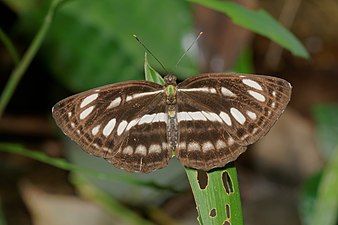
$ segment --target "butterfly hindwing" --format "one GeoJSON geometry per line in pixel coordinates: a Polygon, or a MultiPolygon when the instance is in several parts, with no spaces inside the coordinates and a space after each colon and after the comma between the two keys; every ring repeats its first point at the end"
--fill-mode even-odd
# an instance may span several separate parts
{"type": "Polygon", "coordinates": [[[291,87],[289,83],[282,79],[271,77],[255,75],[221,74],[205,74],[199,76],[193,77],[186,80],[178,85],[178,106],[182,120],[179,122],[180,132],[180,140],[186,140],[186,149],[183,151],[179,149],[178,157],[184,158],[183,163],[187,165],[191,164],[193,160],[199,159],[200,163],[204,162],[205,166],[199,165],[198,168],[205,170],[209,170],[234,160],[244,151],[246,146],[253,143],[266,134],[282,113],[290,99],[291,91],[291,87]],[[220,146],[229,142],[233,144],[224,148],[223,152],[225,156],[221,162],[216,162],[220,156],[217,150],[215,154],[209,153],[208,158],[203,150],[203,145],[209,141],[208,145],[215,150],[218,139],[220,146]],[[188,144],[191,140],[198,144],[200,151],[189,152],[188,144]]]}
{"type": "Polygon", "coordinates": [[[128,171],[143,172],[147,173],[166,166],[173,152],[168,147],[166,133],[167,115],[165,111],[166,106],[161,96],[157,96],[151,104],[146,108],[150,109],[146,113],[142,113],[143,116],[135,118],[127,124],[132,124],[139,123],[140,125],[129,128],[127,125],[126,131],[121,135],[121,143],[118,151],[112,157],[107,159],[109,161],[117,167],[122,168],[128,171]]]}
{"type": "Polygon", "coordinates": [[[178,118],[180,137],[179,144],[176,151],[176,155],[183,165],[194,168],[204,170],[209,170],[216,167],[221,167],[231,161],[233,161],[246,149],[235,142],[231,134],[228,133],[226,126],[220,125],[219,117],[217,121],[216,115],[209,109],[203,107],[192,103],[183,95],[178,96],[178,110],[179,108],[178,118]]]}

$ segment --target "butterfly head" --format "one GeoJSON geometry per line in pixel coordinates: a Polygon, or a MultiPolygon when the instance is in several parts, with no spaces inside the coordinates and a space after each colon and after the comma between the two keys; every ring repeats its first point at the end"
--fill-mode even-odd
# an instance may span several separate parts
{"type": "Polygon", "coordinates": [[[176,80],[177,80],[176,76],[172,75],[173,74],[169,74],[164,77],[165,84],[166,86],[171,85],[177,86],[176,85],[176,80]]]}

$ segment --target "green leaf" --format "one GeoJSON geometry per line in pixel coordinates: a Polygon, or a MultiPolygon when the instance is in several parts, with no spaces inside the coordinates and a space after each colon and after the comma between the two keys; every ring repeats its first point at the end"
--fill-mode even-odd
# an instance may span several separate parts
{"type": "Polygon", "coordinates": [[[144,69],[145,73],[145,80],[153,82],[159,84],[163,85],[165,83],[162,77],[156,70],[152,68],[148,62],[147,55],[147,53],[145,53],[144,69]]]}
{"type": "Polygon", "coordinates": [[[301,216],[302,224],[305,225],[310,225],[311,221],[313,217],[314,210],[314,206],[316,202],[317,195],[320,182],[322,178],[322,171],[319,172],[307,179],[302,188],[301,193],[300,199],[299,210],[301,216]]]}
{"type": "MultiPolygon", "coordinates": [[[[176,61],[184,51],[182,44],[182,39],[193,32],[193,25],[188,2],[178,0],[145,0],[141,1],[129,0],[102,0],[98,1],[86,0],[70,1],[62,7],[54,21],[48,40],[48,44],[44,49],[44,58],[53,70],[55,76],[67,87],[73,91],[80,91],[109,83],[113,83],[125,80],[140,80],[144,77],[142,72],[143,56],[143,50],[131,34],[137,34],[143,41],[165,64],[167,68],[181,77],[196,73],[197,64],[195,59],[191,57],[186,57],[181,67],[175,68],[176,61]]],[[[27,22],[25,26],[28,30],[32,25],[31,18],[27,16],[21,19],[27,22]]]]}
{"type": "Polygon", "coordinates": [[[232,225],[243,225],[243,218],[241,208],[241,203],[236,169],[232,162],[224,168],[215,170],[208,172],[199,171],[187,168],[185,169],[192,189],[196,203],[199,216],[198,217],[199,223],[202,225],[213,225],[226,224],[225,221],[232,225]]]}
{"type": "Polygon", "coordinates": [[[0,143],[0,151],[7,152],[20,155],[31,158],[58,168],[69,171],[83,173],[89,176],[92,176],[98,179],[107,180],[117,180],[127,182],[134,185],[139,185],[160,190],[165,190],[173,192],[178,192],[177,190],[171,187],[164,186],[160,184],[157,184],[151,181],[146,181],[129,176],[121,174],[113,174],[100,172],[90,169],[86,168],[70,163],[63,159],[57,158],[53,158],[40,152],[27,149],[21,145],[17,144],[9,143],[0,143]]]}
{"type": "Polygon", "coordinates": [[[338,144],[338,116],[337,118],[338,112],[338,106],[336,105],[317,105],[313,110],[313,114],[316,121],[316,130],[317,136],[319,140],[320,146],[323,151],[323,155],[328,159],[332,158],[331,157],[332,152],[334,149],[338,144]]]}
{"type": "Polygon", "coordinates": [[[253,73],[254,69],[254,67],[252,57],[252,53],[251,49],[248,49],[248,48],[241,52],[241,53],[238,58],[237,57],[236,63],[233,69],[233,71],[240,73],[249,73],[247,74],[253,73]]]}
{"type": "Polygon", "coordinates": [[[318,195],[315,206],[315,210],[312,216],[313,216],[310,225],[316,225],[320,224],[331,225],[336,225],[338,221],[338,193],[337,189],[338,185],[338,145],[334,151],[330,160],[326,166],[323,172],[323,176],[318,190],[318,195]]]}
{"type": "Polygon", "coordinates": [[[263,10],[251,10],[244,7],[236,3],[230,1],[208,0],[187,0],[201,5],[223,13],[230,17],[231,20],[236,24],[268,38],[272,40],[280,45],[285,48],[291,51],[294,55],[306,58],[309,58],[309,54],[299,40],[290,32],[277,21],[269,14],[263,10]]]}

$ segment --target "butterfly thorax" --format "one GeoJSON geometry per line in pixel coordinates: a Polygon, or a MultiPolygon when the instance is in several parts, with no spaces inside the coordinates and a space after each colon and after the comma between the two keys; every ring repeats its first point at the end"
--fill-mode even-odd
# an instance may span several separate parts
{"type": "Polygon", "coordinates": [[[165,83],[164,87],[165,89],[164,94],[165,92],[166,104],[167,104],[166,111],[168,116],[167,131],[167,139],[169,146],[169,147],[173,152],[176,148],[178,143],[179,135],[178,131],[177,110],[177,104],[176,100],[177,90],[176,77],[173,75],[168,75],[164,77],[165,83]]]}

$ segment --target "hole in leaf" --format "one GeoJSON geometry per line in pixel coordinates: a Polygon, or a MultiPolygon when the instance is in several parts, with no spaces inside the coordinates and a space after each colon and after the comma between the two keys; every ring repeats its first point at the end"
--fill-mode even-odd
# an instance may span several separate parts
{"type": "Polygon", "coordinates": [[[216,209],[214,208],[210,211],[209,216],[211,217],[215,217],[216,215],[216,209]]]}
{"type": "Polygon", "coordinates": [[[208,183],[208,176],[207,172],[198,170],[197,173],[197,177],[199,185],[201,189],[205,189],[208,183]]]}
{"type": "Polygon", "coordinates": [[[228,204],[227,203],[225,209],[226,207],[226,215],[228,219],[229,217],[229,220],[231,216],[230,205],[228,204]]]}
{"type": "Polygon", "coordinates": [[[231,179],[228,173],[228,171],[227,173],[226,171],[222,173],[222,177],[223,185],[227,194],[233,193],[233,187],[231,179]]]}
{"type": "Polygon", "coordinates": [[[223,225],[231,225],[231,223],[230,222],[226,220],[227,221],[224,221],[223,225]]]}

